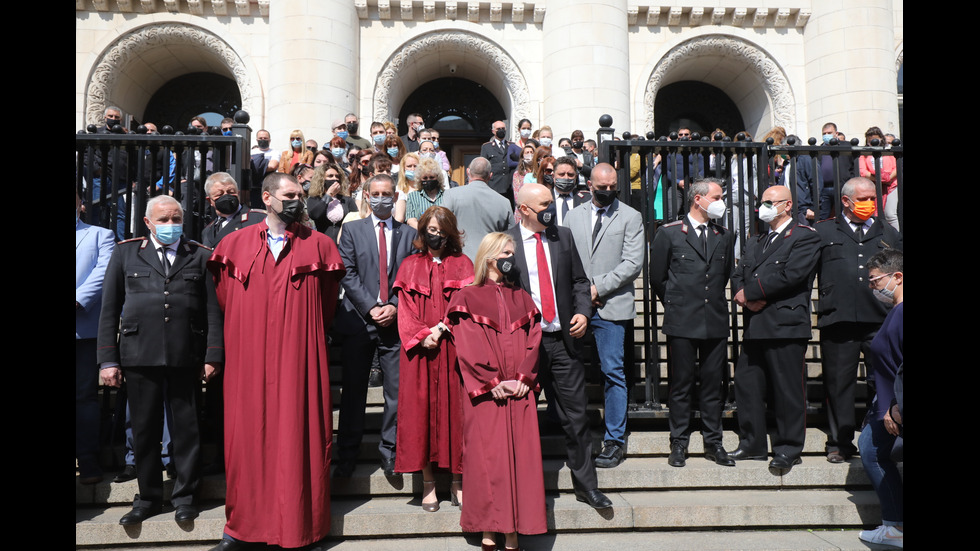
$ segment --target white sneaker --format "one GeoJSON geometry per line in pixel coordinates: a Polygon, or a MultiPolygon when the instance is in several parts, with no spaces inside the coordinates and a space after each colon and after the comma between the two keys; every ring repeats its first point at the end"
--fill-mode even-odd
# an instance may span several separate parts
{"type": "Polygon", "coordinates": [[[859,539],[865,542],[899,548],[903,548],[903,540],[904,536],[903,532],[892,526],[883,525],[872,531],[861,531],[859,535],[859,539]]]}

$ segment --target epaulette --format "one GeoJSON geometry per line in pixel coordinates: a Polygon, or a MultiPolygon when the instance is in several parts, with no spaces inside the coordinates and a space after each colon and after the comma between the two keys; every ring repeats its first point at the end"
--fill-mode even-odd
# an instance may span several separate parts
{"type": "Polygon", "coordinates": [[[818,221],[817,224],[821,224],[827,222],[834,222],[836,221],[836,217],[834,217],[827,219],[818,221]]]}
{"type": "Polygon", "coordinates": [[[680,224],[683,224],[683,220],[677,220],[664,225],[661,227],[669,227],[676,226],[680,224]]]}
{"type": "Polygon", "coordinates": [[[126,240],[120,241],[116,244],[123,244],[132,242],[145,241],[147,240],[147,237],[134,237],[126,240]]]}

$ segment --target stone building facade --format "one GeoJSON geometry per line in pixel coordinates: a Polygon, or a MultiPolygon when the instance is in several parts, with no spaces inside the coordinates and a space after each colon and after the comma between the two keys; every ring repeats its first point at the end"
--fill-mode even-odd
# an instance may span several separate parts
{"type": "Polygon", "coordinates": [[[616,131],[664,133],[680,124],[749,132],[758,137],[777,124],[800,136],[819,136],[822,123],[834,120],[849,137],[859,137],[872,124],[899,136],[902,98],[898,85],[903,57],[903,4],[901,0],[720,0],[712,3],[687,0],[538,0],[534,2],[471,0],[76,0],[76,129],[100,122],[105,105],[119,105],[127,118],[140,123],[152,116],[183,120],[153,120],[180,129],[200,110],[246,109],[251,115],[251,129],[269,128],[275,146],[283,148],[290,129],[297,128],[321,142],[331,136],[330,123],[352,111],[360,116],[364,136],[371,120],[390,120],[403,126],[407,112],[425,112],[428,124],[471,131],[473,140],[490,135],[488,118],[502,116],[513,130],[521,117],[553,127],[557,139],[580,127],[591,136],[602,113],[612,114],[616,131]]]}

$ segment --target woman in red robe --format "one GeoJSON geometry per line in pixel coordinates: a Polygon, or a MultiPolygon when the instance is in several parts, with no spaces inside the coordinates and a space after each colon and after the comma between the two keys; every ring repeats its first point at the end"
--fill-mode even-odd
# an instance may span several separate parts
{"type": "Polygon", "coordinates": [[[466,531],[483,531],[483,551],[496,550],[496,532],[505,533],[505,550],[518,549],[517,533],[538,534],[547,531],[542,462],[535,394],[528,391],[535,387],[541,334],[540,315],[528,293],[508,284],[517,278],[513,239],[504,233],[491,233],[484,238],[476,255],[474,283],[455,294],[450,304],[449,313],[463,387],[467,395],[463,400],[463,470],[466,474],[467,498],[461,512],[460,526],[466,531]]]}
{"type": "Polygon", "coordinates": [[[398,327],[401,343],[395,472],[423,472],[422,508],[431,513],[439,509],[433,474],[433,466],[453,472],[452,503],[458,506],[462,488],[462,390],[456,370],[456,350],[446,331],[445,319],[450,298],[473,279],[473,264],[463,253],[456,219],[451,210],[434,205],[424,212],[418,222],[419,234],[412,245],[421,252],[404,259],[393,287],[398,294],[398,327]]]}

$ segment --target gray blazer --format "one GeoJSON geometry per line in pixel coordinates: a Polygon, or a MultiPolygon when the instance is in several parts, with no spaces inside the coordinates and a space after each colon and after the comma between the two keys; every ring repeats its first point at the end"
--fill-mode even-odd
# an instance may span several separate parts
{"type": "Polygon", "coordinates": [[[599,297],[604,303],[597,311],[603,320],[616,321],[632,320],[636,316],[634,283],[641,271],[644,258],[644,230],[640,213],[616,199],[608,208],[595,243],[592,240],[592,202],[584,203],[568,213],[565,224],[572,232],[577,250],[588,277],[596,288],[599,297]]]}
{"type": "Polygon", "coordinates": [[[482,181],[474,180],[466,185],[450,189],[445,192],[442,205],[452,211],[456,217],[458,229],[464,232],[463,239],[463,253],[475,262],[475,257],[481,241],[488,233],[505,231],[514,225],[514,214],[509,201],[482,181]]]}

